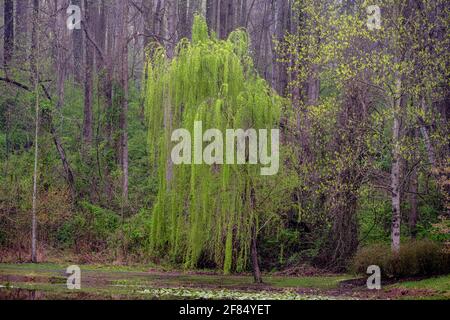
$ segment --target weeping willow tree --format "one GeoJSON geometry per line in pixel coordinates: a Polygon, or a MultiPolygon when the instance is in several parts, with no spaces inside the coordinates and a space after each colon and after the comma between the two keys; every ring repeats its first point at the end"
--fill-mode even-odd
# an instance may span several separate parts
{"type": "Polygon", "coordinates": [[[150,244],[152,254],[158,256],[169,255],[173,262],[184,263],[186,268],[197,268],[201,260],[207,260],[222,268],[225,273],[247,269],[249,261],[258,264],[250,256],[258,232],[261,228],[261,208],[258,202],[270,202],[268,189],[274,186],[275,177],[260,177],[260,165],[248,164],[212,164],[173,165],[171,158],[171,152],[174,144],[171,140],[172,131],[179,128],[185,128],[193,134],[195,121],[202,121],[203,128],[215,128],[224,132],[228,129],[271,129],[279,127],[282,101],[256,73],[249,55],[249,42],[247,34],[241,30],[233,31],[227,40],[217,40],[214,35],[209,37],[206,23],[202,17],[196,15],[193,28],[192,43],[185,39],[180,41],[173,59],[167,59],[164,47],[158,46],[150,48],[146,65],[145,101],[151,164],[159,178],[159,189],[152,213],[150,244]]]}

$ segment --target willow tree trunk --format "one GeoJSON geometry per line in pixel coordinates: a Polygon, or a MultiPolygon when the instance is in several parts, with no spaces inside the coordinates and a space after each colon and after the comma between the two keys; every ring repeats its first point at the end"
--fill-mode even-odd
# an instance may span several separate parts
{"type": "Polygon", "coordinates": [[[255,283],[261,283],[263,282],[259,265],[258,257],[257,242],[257,232],[255,223],[253,223],[252,228],[251,250],[252,268],[254,280],[255,283]]]}
{"type": "MultiPolygon", "coordinates": [[[[262,277],[259,265],[257,245],[258,234],[257,225],[257,219],[253,215],[251,223],[251,250],[252,270],[255,283],[263,283],[262,277]]],[[[251,203],[250,204],[254,215],[255,214],[256,202],[255,191],[253,186],[250,191],[250,199],[251,203]]]]}

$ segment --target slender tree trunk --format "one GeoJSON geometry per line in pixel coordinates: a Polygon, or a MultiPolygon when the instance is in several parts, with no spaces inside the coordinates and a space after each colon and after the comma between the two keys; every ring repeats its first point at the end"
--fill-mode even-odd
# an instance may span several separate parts
{"type": "Polygon", "coordinates": [[[27,50],[28,26],[29,16],[28,18],[29,6],[29,0],[16,0],[16,16],[15,31],[16,29],[15,36],[16,48],[15,57],[19,62],[23,62],[27,60],[26,52],[27,50]]]}
{"type": "MultiPolygon", "coordinates": [[[[105,49],[106,35],[108,31],[107,29],[107,25],[106,21],[107,17],[107,10],[105,0],[101,0],[98,5],[98,18],[95,22],[96,27],[95,30],[95,36],[96,42],[103,54],[105,54],[105,49]]],[[[97,51],[95,51],[95,61],[97,72],[100,73],[104,68],[105,61],[103,59],[97,51]]]]}
{"type": "MultiPolygon", "coordinates": [[[[86,39],[84,43],[85,47],[84,49],[85,57],[85,65],[84,72],[85,70],[84,91],[84,109],[83,132],[83,146],[88,148],[92,145],[93,129],[93,112],[92,108],[93,90],[93,77],[92,77],[94,58],[94,52],[92,43],[86,39]]],[[[93,7],[90,0],[84,0],[84,9],[85,15],[83,26],[91,34],[91,26],[93,23],[93,7]]]]}
{"type": "Polygon", "coordinates": [[[219,38],[221,39],[225,39],[227,38],[227,34],[228,28],[227,28],[228,8],[228,0],[220,0],[219,2],[218,9],[218,13],[217,18],[218,16],[218,22],[219,38]]]}
{"type": "MultiPolygon", "coordinates": [[[[281,0],[274,3],[275,10],[274,14],[275,26],[275,37],[278,42],[282,42],[284,38],[285,34],[287,30],[287,26],[288,0],[281,0]]],[[[280,95],[284,95],[288,84],[287,77],[286,67],[282,63],[278,62],[279,55],[275,54],[274,57],[274,61],[275,69],[273,82],[277,91],[280,95]]]]}
{"type": "Polygon", "coordinates": [[[166,4],[167,4],[167,25],[168,37],[167,50],[167,54],[169,58],[173,58],[174,54],[175,47],[178,41],[177,24],[177,9],[178,5],[176,0],[168,0],[166,4]]]}
{"type": "Polygon", "coordinates": [[[143,0],[143,7],[144,29],[144,50],[150,42],[151,38],[151,36],[155,36],[154,23],[155,17],[153,11],[153,0],[143,0]]]}
{"type": "Polygon", "coordinates": [[[392,141],[393,145],[392,156],[391,181],[391,189],[392,197],[391,195],[392,207],[392,221],[391,244],[392,249],[394,252],[398,252],[400,248],[401,215],[400,206],[401,202],[400,191],[400,171],[401,162],[400,147],[401,115],[402,99],[401,95],[402,87],[402,82],[400,78],[397,78],[396,88],[398,96],[394,100],[394,110],[393,137],[392,141]]]}
{"type": "MultiPolygon", "coordinates": [[[[154,15],[153,26],[153,30],[155,34],[156,35],[160,38],[164,37],[164,31],[163,27],[164,23],[163,24],[164,16],[163,12],[164,4],[164,0],[156,0],[156,6],[154,15]]],[[[163,39],[158,39],[161,43],[163,39]]]]}
{"type": "MultiPolygon", "coordinates": [[[[256,217],[252,217],[251,238],[251,250],[252,270],[254,278],[254,282],[259,284],[263,282],[261,273],[259,265],[257,245],[257,240],[258,236],[257,225],[256,217]]],[[[255,191],[253,186],[250,191],[250,197],[251,207],[254,215],[256,214],[255,210],[256,206],[256,202],[255,191]]]]}
{"type": "Polygon", "coordinates": [[[217,29],[217,9],[218,3],[217,5],[218,0],[206,0],[206,19],[208,27],[211,33],[212,32],[218,32],[217,29]]]}
{"type": "MultiPolygon", "coordinates": [[[[435,153],[427,127],[424,120],[420,117],[419,118],[420,132],[421,132],[425,146],[427,153],[430,165],[431,165],[432,169],[435,169],[437,167],[435,153]]],[[[421,99],[421,107],[424,112],[427,112],[427,108],[426,104],[425,99],[423,96],[421,99]]]]}
{"type": "Polygon", "coordinates": [[[5,0],[4,5],[4,44],[3,42],[4,47],[3,54],[4,54],[3,61],[4,67],[7,68],[10,63],[13,56],[14,50],[14,2],[11,0],[5,0]]]}
{"type": "Polygon", "coordinates": [[[56,39],[56,74],[57,82],[56,80],[57,94],[57,101],[56,108],[61,109],[64,103],[65,90],[64,83],[65,85],[66,67],[66,56],[64,47],[66,43],[66,35],[65,16],[66,0],[54,0],[56,22],[54,31],[56,39]]]}
{"type": "MultiPolygon", "coordinates": [[[[72,32],[73,42],[72,40],[73,45],[74,67],[74,77],[76,82],[80,84],[84,82],[83,73],[83,42],[84,38],[82,29],[74,29],[72,32]]],[[[82,8],[81,0],[71,0],[73,5],[77,5],[81,10],[82,8]]]]}
{"type": "Polygon", "coordinates": [[[259,266],[258,256],[257,245],[257,233],[255,223],[253,223],[252,229],[251,250],[252,268],[254,280],[255,283],[263,283],[261,272],[259,266]]]}
{"type": "MultiPolygon", "coordinates": [[[[240,26],[245,27],[247,27],[247,0],[242,0],[241,8],[240,13],[240,26]]],[[[277,0],[275,3],[278,2],[277,0]]]]}
{"type": "Polygon", "coordinates": [[[123,201],[127,203],[128,195],[128,123],[127,119],[128,113],[128,45],[127,38],[128,34],[127,29],[128,12],[129,8],[128,0],[120,0],[120,19],[121,19],[119,28],[119,52],[120,68],[119,75],[122,88],[121,101],[121,110],[119,119],[120,135],[120,161],[122,168],[122,193],[123,201]]]}
{"type": "Polygon", "coordinates": [[[31,263],[37,263],[37,219],[36,215],[37,207],[37,186],[38,164],[38,154],[39,148],[38,149],[39,126],[39,103],[40,105],[39,96],[39,33],[37,29],[39,16],[39,0],[33,0],[33,20],[32,43],[32,48],[31,61],[32,65],[35,95],[35,140],[34,144],[35,148],[34,162],[33,185],[32,210],[32,224],[31,247],[31,263]]]}
{"type": "MultiPolygon", "coordinates": [[[[226,24],[227,32],[227,36],[235,29],[236,25],[235,12],[236,12],[235,7],[234,0],[228,0],[227,5],[227,20],[226,24]]],[[[265,28],[264,24],[263,27],[264,28],[265,28]]]]}
{"type": "Polygon", "coordinates": [[[413,167],[413,171],[410,177],[410,193],[411,191],[410,198],[410,204],[411,206],[409,218],[409,224],[410,234],[411,238],[415,239],[417,235],[417,231],[418,209],[418,202],[417,198],[418,188],[418,180],[417,169],[413,167]]]}
{"type": "Polygon", "coordinates": [[[178,18],[176,22],[177,30],[177,32],[179,39],[186,38],[190,37],[189,36],[190,32],[189,33],[190,28],[188,24],[188,0],[179,0],[178,3],[178,18]]]}

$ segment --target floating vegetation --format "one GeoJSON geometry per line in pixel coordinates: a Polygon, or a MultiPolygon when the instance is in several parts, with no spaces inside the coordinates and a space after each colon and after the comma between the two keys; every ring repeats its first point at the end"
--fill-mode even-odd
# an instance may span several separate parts
{"type": "Polygon", "coordinates": [[[223,289],[219,290],[198,289],[184,288],[145,288],[147,289],[136,291],[139,293],[162,299],[172,299],[176,298],[191,299],[223,300],[331,300],[344,299],[335,297],[316,295],[301,295],[291,291],[272,292],[270,291],[261,291],[247,292],[223,289]]]}

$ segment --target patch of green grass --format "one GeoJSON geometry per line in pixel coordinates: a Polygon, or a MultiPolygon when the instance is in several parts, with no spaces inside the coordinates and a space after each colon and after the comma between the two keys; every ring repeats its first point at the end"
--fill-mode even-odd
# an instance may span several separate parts
{"type": "Polygon", "coordinates": [[[418,281],[410,281],[402,282],[397,285],[399,287],[411,289],[425,289],[438,291],[445,292],[449,292],[450,294],[450,275],[446,275],[446,276],[435,277],[422,280],[418,281]]]}
{"type": "Polygon", "coordinates": [[[442,276],[425,279],[422,280],[401,282],[393,285],[390,287],[396,288],[400,288],[418,290],[425,290],[433,293],[431,294],[425,294],[422,296],[420,295],[408,296],[403,297],[400,299],[428,300],[450,300],[450,275],[445,275],[447,276],[442,276]]]}

